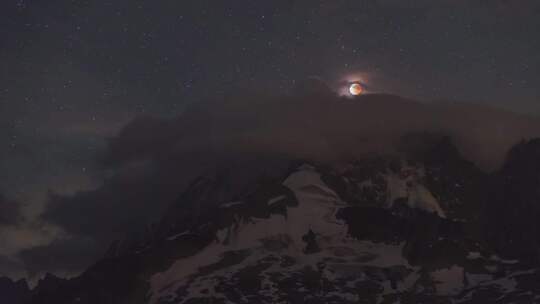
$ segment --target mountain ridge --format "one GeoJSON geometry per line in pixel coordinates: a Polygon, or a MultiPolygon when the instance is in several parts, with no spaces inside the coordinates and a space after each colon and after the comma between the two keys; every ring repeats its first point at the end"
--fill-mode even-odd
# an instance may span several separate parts
{"type": "MultiPolygon", "coordinates": [[[[518,291],[531,293],[533,301],[539,293],[530,285],[537,277],[538,261],[530,254],[538,251],[538,243],[524,241],[517,244],[523,249],[506,252],[501,244],[510,244],[515,234],[500,232],[493,239],[494,228],[508,212],[509,197],[491,189],[494,183],[509,182],[507,176],[530,178],[535,171],[522,164],[525,158],[539,159],[538,140],[521,142],[509,153],[507,165],[497,172],[485,173],[463,158],[447,137],[428,136],[427,144],[408,151],[406,159],[378,157],[337,166],[295,160],[281,176],[261,178],[248,192],[233,194],[228,201],[220,200],[220,175],[195,180],[171,207],[174,212],[185,210],[189,212],[180,217],[170,216],[171,210],[142,239],[122,248],[113,244],[107,255],[80,276],[69,280],[46,276],[34,290],[26,292],[21,303],[203,303],[209,301],[241,303],[253,301],[276,303],[286,301],[294,303],[351,303],[361,298],[369,299],[366,303],[384,303],[393,299],[449,303],[459,300],[465,303],[480,299],[491,299],[482,290],[488,288],[499,297],[519,300],[518,291]],[[198,259],[205,252],[213,257],[210,262],[204,258],[188,264],[200,266],[187,271],[182,260],[198,259]],[[491,213],[484,211],[494,197],[505,197],[491,213]],[[284,287],[294,282],[305,287],[306,292],[294,291],[284,287]],[[208,209],[192,210],[189,204],[198,204],[204,197],[208,209]],[[385,258],[394,262],[380,264],[385,258]],[[277,272],[288,274],[284,277],[276,276],[277,272]],[[169,281],[178,287],[170,289],[169,281]],[[220,279],[225,274],[230,279],[220,279]]],[[[506,225],[516,225],[512,232],[536,225],[532,217],[525,220],[510,216],[506,225]]],[[[530,204],[538,201],[533,190],[531,196],[524,196],[518,200],[530,204]]]]}

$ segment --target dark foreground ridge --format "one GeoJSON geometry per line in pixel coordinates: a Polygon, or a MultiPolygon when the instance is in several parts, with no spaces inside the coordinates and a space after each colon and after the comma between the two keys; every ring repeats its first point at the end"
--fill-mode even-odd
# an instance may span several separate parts
{"type": "Polygon", "coordinates": [[[448,138],[434,136],[411,147],[414,138],[405,139],[404,156],[367,158],[350,163],[335,165],[292,162],[290,168],[277,177],[261,177],[252,188],[239,191],[224,198],[223,193],[229,193],[226,173],[196,179],[171,207],[161,221],[137,241],[113,243],[106,256],[78,277],[67,280],[48,275],[31,291],[24,281],[14,282],[0,278],[0,302],[17,304],[72,303],[305,303],[455,303],[534,303],[540,301],[539,271],[540,231],[540,139],[519,143],[509,152],[506,163],[499,171],[487,174],[463,158],[448,138]]]}

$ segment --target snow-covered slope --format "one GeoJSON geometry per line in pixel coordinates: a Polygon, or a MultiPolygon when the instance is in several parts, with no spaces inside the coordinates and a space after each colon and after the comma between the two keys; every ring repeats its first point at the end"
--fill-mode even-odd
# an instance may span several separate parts
{"type": "MultiPolygon", "coordinates": [[[[420,294],[430,298],[451,297],[465,301],[472,300],[476,289],[493,288],[509,293],[516,291],[515,277],[520,275],[519,270],[509,271],[507,262],[484,257],[479,253],[467,251],[467,246],[454,236],[436,232],[436,239],[426,236],[410,235],[416,226],[421,229],[442,228],[447,221],[444,211],[435,197],[422,183],[424,167],[403,166],[398,173],[385,170],[377,173],[378,182],[384,181],[386,201],[376,209],[386,210],[392,217],[405,207],[410,214],[419,213],[412,220],[419,223],[409,223],[407,219],[400,219],[397,228],[411,231],[400,236],[374,240],[358,238],[353,229],[358,225],[339,212],[357,212],[359,207],[346,202],[321,178],[323,174],[315,166],[304,164],[295,170],[283,180],[282,184],[294,193],[297,204],[287,206],[285,213],[272,213],[262,217],[246,217],[236,213],[231,224],[216,231],[214,240],[196,254],[176,261],[166,270],[155,274],[150,278],[149,303],[356,303],[367,299],[368,303],[393,303],[391,299],[399,299],[405,294],[420,294]],[[436,266],[431,257],[444,247],[460,253],[450,252],[444,265],[436,266]],[[426,255],[424,262],[409,263],[415,255],[426,255]],[[494,274],[502,270],[509,272],[498,276],[494,274]],[[432,221],[442,222],[433,227],[432,221]],[[396,208],[400,202],[404,205],[396,208]]],[[[285,195],[276,194],[265,201],[269,206],[286,199],[285,195]]],[[[357,183],[361,188],[374,187],[374,182],[368,179],[357,183]]],[[[241,202],[222,204],[221,210],[242,206],[241,202]]],[[[373,222],[363,224],[384,226],[391,223],[373,222]]],[[[359,211],[369,213],[372,208],[359,211]]],[[[536,276],[536,269],[528,273],[536,276]]]]}
{"type": "MultiPolygon", "coordinates": [[[[399,269],[397,276],[414,271],[401,254],[403,244],[388,245],[356,240],[349,235],[345,222],[336,218],[337,209],[346,205],[328,185],[321,181],[320,175],[312,166],[304,165],[285,179],[282,184],[293,191],[299,205],[287,208],[286,214],[273,214],[268,218],[237,219],[230,226],[216,232],[216,240],[195,255],[175,262],[168,270],[154,275],[151,279],[152,303],[172,302],[177,303],[188,303],[193,299],[209,298],[218,299],[228,299],[227,293],[221,287],[234,280],[235,275],[247,269],[264,263],[259,272],[253,274],[253,280],[260,280],[258,299],[270,303],[279,303],[286,300],[287,295],[280,294],[279,282],[293,278],[307,269],[326,279],[337,280],[344,280],[352,276],[362,276],[362,269],[369,267],[384,280],[387,267],[399,269]],[[225,262],[232,255],[241,255],[239,259],[227,267],[205,274],[205,270],[225,262]],[[313,247],[311,251],[309,235],[313,236],[313,247]],[[178,289],[182,290],[182,294],[178,294],[178,289]]],[[[328,294],[332,299],[357,300],[358,296],[348,290],[353,289],[356,281],[352,280],[349,285],[328,294]]],[[[402,281],[401,288],[409,288],[414,280],[402,281]]],[[[309,296],[308,286],[300,287],[298,292],[309,296]]],[[[278,196],[269,200],[277,200],[278,196]]]]}

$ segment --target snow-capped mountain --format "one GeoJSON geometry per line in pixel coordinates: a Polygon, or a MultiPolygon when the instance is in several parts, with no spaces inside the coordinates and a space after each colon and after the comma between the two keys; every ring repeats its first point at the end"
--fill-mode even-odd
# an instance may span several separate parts
{"type": "Polygon", "coordinates": [[[507,161],[500,171],[488,174],[462,158],[449,139],[434,137],[421,146],[404,145],[402,156],[364,158],[353,162],[334,164],[321,164],[298,160],[278,176],[261,178],[234,192],[223,182],[227,177],[220,174],[199,178],[173,203],[161,222],[151,227],[146,235],[133,242],[115,242],[105,257],[79,277],[69,280],[48,277],[27,297],[31,300],[22,303],[354,303],[531,303],[540,302],[538,262],[540,225],[536,223],[540,208],[540,142],[536,140],[519,144],[511,150],[507,161]]]}

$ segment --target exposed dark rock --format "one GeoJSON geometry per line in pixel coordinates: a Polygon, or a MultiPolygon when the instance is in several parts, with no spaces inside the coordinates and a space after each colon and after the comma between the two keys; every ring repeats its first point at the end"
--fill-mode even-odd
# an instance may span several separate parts
{"type": "Polygon", "coordinates": [[[13,281],[6,277],[0,277],[0,303],[13,304],[20,304],[24,303],[29,299],[30,295],[30,290],[26,281],[26,280],[22,279],[17,281],[13,281]]]}
{"type": "Polygon", "coordinates": [[[316,238],[316,234],[310,229],[302,238],[302,240],[306,243],[306,247],[304,249],[304,253],[309,254],[315,253],[320,251],[320,249],[317,243],[316,238]]]}

